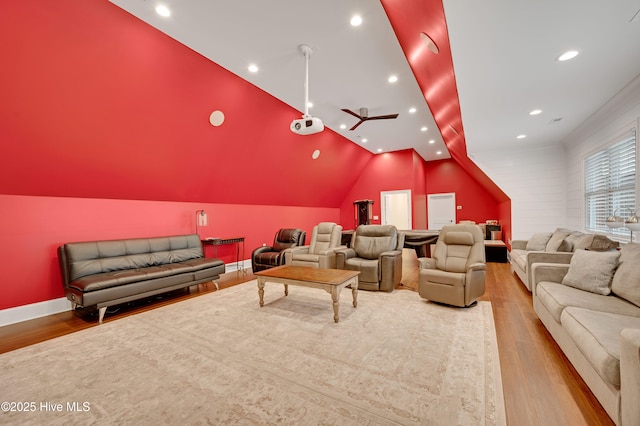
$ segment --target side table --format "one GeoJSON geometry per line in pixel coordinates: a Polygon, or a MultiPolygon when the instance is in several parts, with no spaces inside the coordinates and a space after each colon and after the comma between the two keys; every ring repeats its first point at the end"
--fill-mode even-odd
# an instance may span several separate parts
{"type": "Polygon", "coordinates": [[[485,248],[485,256],[487,262],[494,262],[507,263],[507,246],[503,241],[499,240],[484,240],[485,248]]]}

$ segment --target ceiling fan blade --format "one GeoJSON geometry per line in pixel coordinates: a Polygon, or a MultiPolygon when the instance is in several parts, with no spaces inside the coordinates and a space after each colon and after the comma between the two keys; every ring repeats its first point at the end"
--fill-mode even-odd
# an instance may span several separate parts
{"type": "Polygon", "coordinates": [[[358,122],[358,123],[348,130],[350,130],[350,131],[354,130],[365,121],[367,121],[362,119],[358,122]]]}
{"type": "Polygon", "coordinates": [[[385,115],[369,117],[368,119],[370,120],[383,119],[393,119],[397,118],[399,114],[388,114],[390,115],[385,115]]]}
{"type": "Polygon", "coordinates": [[[359,119],[362,119],[362,117],[354,112],[350,110],[346,109],[341,109],[342,111],[347,113],[359,119]]]}

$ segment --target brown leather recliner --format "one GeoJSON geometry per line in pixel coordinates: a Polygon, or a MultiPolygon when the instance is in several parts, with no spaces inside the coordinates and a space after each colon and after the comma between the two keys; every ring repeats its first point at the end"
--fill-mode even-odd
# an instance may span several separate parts
{"type": "Polygon", "coordinates": [[[404,243],[404,234],[400,233],[394,225],[360,225],[356,229],[352,237],[350,248],[336,251],[336,257],[337,269],[353,270],[362,272],[358,278],[358,288],[366,290],[377,290],[391,292],[402,280],[402,251],[404,243]]]}
{"type": "Polygon", "coordinates": [[[252,251],[252,269],[254,273],[260,271],[285,264],[285,250],[293,247],[305,245],[306,232],[300,229],[296,228],[294,229],[281,229],[276,232],[272,246],[261,246],[252,251]]]}
{"type": "Polygon", "coordinates": [[[332,222],[321,222],[313,228],[310,246],[298,247],[294,248],[287,252],[287,264],[319,268],[336,268],[336,262],[335,255],[336,249],[345,247],[340,246],[341,242],[342,226],[332,222]]]}
{"type": "Polygon", "coordinates": [[[462,307],[469,306],[485,293],[485,279],[486,271],[484,241],[484,234],[478,225],[446,225],[442,229],[431,258],[419,258],[420,266],[418,281],[420,296],[431,301],[462,307]]]}

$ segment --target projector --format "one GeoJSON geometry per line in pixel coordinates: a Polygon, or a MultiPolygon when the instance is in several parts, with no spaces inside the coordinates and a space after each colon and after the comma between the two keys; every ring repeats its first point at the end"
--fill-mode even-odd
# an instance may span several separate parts
{"type": "Polygon", "coordinates": [[[308,116],[301,119],[293,120],[290,126],[290,130],[294,133],[302,135],[308,135],[318,133],[324,130],[324,126],[322,122],[319,118],[308,116]]]}

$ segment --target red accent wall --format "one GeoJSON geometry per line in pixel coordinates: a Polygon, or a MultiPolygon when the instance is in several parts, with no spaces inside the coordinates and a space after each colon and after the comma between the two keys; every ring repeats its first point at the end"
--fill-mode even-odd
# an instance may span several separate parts
{"type": "Polygon", "coordinates": [[[456,221],[467,220],[472,220],[478,223],[483,223],[489,219],[498,219],[499,215],[498,203],[488,191],[482,186],[455,161],[451,159],[435,161],[428,162],[426,167],[427,171],[427,190],[428,194],[455,192],[456,196],[456,206],[462,206],[462,210],[457,210],[457,214],[456,221]]]}
{"type": "MultiPolygon", "coordinates": [[[[44,197],[0,195],[0,204],[2,208],[0,258],[5,260],[0,270],[0,309],[4,309],[57,298],[64,296],[57,258],[57,247],[65,242],[174,235],[195,233],[195,212],[203,208],[208,214],[209,226],[199,228],[201,237],[245,237],[244,259],[249,259],[252,250],[264,243],[271,245],[275,232],[281,227],[301,227],[310,235],[313,226],[322,221],[339,221],[339,212],[338,208],[321,208],[193,203],[57,197],[44,197]]],[[[236,246],[218,246],[217,256],[227,263],[236,262],[236,246]]],[[[214,256],[213,247],[207,247],[206,256],[214,256]]]]}
{"type": "MultiPolygon", "coordinates": [[[[0,19],[0,50],[3,60],[0,69],[0,139],[3,151],[0,160],[0,257],[6,261],[0,268],[0,310],[61,297],[62,292],[55,250],[63,242],[193,233],[195,229],[195,210],[206,209],[211,226],[202,229],[202,236],[246,236],[245,259],[254,247],[271,242],[277,228],[300,227],[309,232],[319,221],[338,221],[347,229],[353,227],[353,200],[365,198],[375,199],[374,214],[380,216],[380,190],[412,189],[414,197],[414,228],[426,228],[426,194],[436,186],[450,193],[457,188],[448,170],[432,169],[412,150],[390,154],[374,155],[329,130],[313,136],[299,136],[288,131],[289,122],[300,113],[105,0],[24,0],[4,3],[0,19]],[[213,110],[222,110],[227,118],[221,127],[212,127],[207,120],[213,110]],[[317,161],[310,158],[315,148],[322,152],[317,161]]],[[[496,215],[486,206],[487,198],[465,195],[465,204],[485,219],[496,215]]],[[[227,264],[236,260],[233,247],[220,247],[218,254],[227,264]]],[[[455,171],[456,179],[462,179],[461,194],[465,194],[473,179],[455,171]]]]}
{"type": "Polygon", "coordinates": [[[58,1],[22,0],[4,4],[0,19],[0,50],[4,59],[0,71],[0,139],[3,143],[3,154],[0,158],[0,193],[8,194],[205,202],[243,204],[338,207],[349,189],[373,154],[330,130],[311,136],[295,135],[288,129],[291,120],[300,116],[299,112],[105,0],[64,0],[58,1]],[[222,110],[226,119],[221,127],[210,126],[209,115],[215,110],[222,110]],[[317,161],[310,158],[316,148],[322,152],[317,161]]]}

